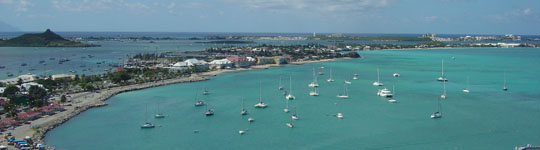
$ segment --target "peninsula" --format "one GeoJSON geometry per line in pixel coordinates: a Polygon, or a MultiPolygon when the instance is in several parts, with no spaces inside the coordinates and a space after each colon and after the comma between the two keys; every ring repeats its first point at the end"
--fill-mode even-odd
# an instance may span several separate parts
{"type": "Polygon", "coordinates": [[[0,39],[0,47],[95,47],[100,45],[89,44],[85,44],[80,42],[75,41],[71,41],[64,38],[53,32],[49,29],[42,33],[32,33],[24,34],[18,37],[12,38],[4,41],[0,39]]]}

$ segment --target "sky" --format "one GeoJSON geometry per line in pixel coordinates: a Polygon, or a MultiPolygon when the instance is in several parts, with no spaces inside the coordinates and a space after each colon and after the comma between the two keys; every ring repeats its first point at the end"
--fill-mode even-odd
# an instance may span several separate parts
{"type": "Polygon", "coordinates": [[[465,34],[503,34],[540,35],[540,0],[158,0],[6,0],[0,0],[0,31],[43,31],[48,28],[54,31],[122,32],[256,32],[289,33],[410,33],[465,34]]]}

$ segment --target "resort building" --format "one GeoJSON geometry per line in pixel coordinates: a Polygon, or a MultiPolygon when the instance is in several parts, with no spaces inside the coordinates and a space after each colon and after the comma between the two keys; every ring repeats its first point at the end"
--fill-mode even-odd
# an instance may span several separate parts
{"type": "Polygon", "coordinates": [[[57,75],[53,75],[52,74],[51,79],[54,80],[60,79],[66,81],[70,81],[74,80],[76,76],[71,74],[55,74],[57,75]]]}
{"type": "Polygon", "coordinates": [[[255,63],[255,59],[251,57],[246,57],[234,56],[230,56],[226,58],[226,59],[230,61],[234,64],[235,67],[240,68],[247,68],[254,64],[255,63]]]}
{"type": "Polygon", "coordinates": [[[221,59],[219,60],[214,60],[209,63],[207,64],[209,64],[211,69],[216,69],[231,68],[233,67],[233,63],[227,59],[221,59]]]}

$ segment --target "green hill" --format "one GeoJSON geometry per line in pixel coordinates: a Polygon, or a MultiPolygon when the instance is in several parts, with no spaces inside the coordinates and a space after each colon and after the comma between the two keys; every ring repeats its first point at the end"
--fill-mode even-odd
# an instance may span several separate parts
{"type": "Polygon", "coordinates": [[[57,34],[48,29],[45,32],[41,33],[28,34],[24,34],[18,37],[3,41],[0,40],[0,47],[93,47],[98,46],[100,45],[86,44],[79,42],[72,41],[65,39],[57,34]]]}

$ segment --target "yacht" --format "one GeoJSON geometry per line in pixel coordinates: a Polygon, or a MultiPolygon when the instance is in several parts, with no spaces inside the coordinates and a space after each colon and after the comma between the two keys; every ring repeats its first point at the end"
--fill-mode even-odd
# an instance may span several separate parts
{"type": "Polygon", "coordinates": [[[345,84],[344,88],[345,90],[343,95],[338,94],[337,96],[338,98],[347,99],[349,98],[348,93],[347,87],[345,84]]]}
{"type": "Polygon", "coordinates": [[[288,103],[289,100],[288,99],[284,100],[286,101],[286,106],[283,111],[286,113],[290,112],[289,111],[288,107],[289,103],[288,105],[289,101],[288,103]]]}
{"type": "Polygon", "coordinates": [[[241,115],[247,115],[248,111],[247,113],[247,110],[245,110],[244,105],[244,97],[242,97],[242,104],[241,115]]]}
{"type": "Polygon", "coordinates": [[[148,107],[146,104],[145,118],[145,122],[142,126],[141,124],[141,128],[154,128],[155,126],[155,125],[147,121],[147,116],[146,118],[147,114],[148,111],[147,110],[148,107]]]}
{"type": "Polygon", "coordinates": [[[167,116],[167,115],[164,114],[160,112],[159,108],[159,104],[157,107],[157,112],[158,112],[155,116],[155,118],[163,118],[167,116]]]}
{"type": "Polygon", "coordinates": [[[340,119],[343,119],[344,117],[342,113],[337,113],[336,117],[340,119]]]}
{"type": "Polygon", "coordinates": [[[279,87],[278,88],[279,90],[283,90],[284,88],[282,85],[282,78],[280,75],[279,87]]]}
{"type": "Polygon", "coordinates": [[[311,96],[319,96],[319,93],[317,91],[317,87],[312,88],[315,90],[310,91],[309,94],[311,96]]]}
{"type": "Polygon", "coordinates": [[[504,84],[503,91],[507,91],[508,90],[506,82],[506,73],[504,73],[504,84]]]}
{"type": "Polygon", "coordinates": [[[443,81],[443,95],[442,93],[440,97],[442,98],[440,99],[446,99],[447,95],[446,97],[446,81],[443,81]]]}
{"type": "Polygon", "coordinates": [[[330,69],[330,76],[328,80],[326,81],[329,82],[334,82],[334,80],[332,78],[332,69],[330,69]]]}
{"type": "Polygon", "coordinates": [[[313,81],[307,86],[310,87],[318,87],[319,85],[317,82],[317,78],[316,77],[314,67],[313,69],[313,81]]]}
{"type": "Polygon", "coordinates": [[[469,89],[469,77],[467,77],[467,87],[462,90],[463,93],[469,93],[470,92],[469,89]]]}
{"type": "Polygon", "coordinates": [[[196,102],[195,105],[196,107],[203,106],[205,105],[204,101],[200,100],[198,100],[198,92],[196,92],[196,99],[195,97],[196,102]]]}
{"type": "Polygon", "coordinates": [[[353,76],[353,80],[358,80],[358,74],[354,74],[353,76]]]}
{"type": "Polygon", "coordinates": [[[262,90],[261,83],[262,85],[261,81],[259,85],[260,88],[259,93],[259,102],[253,106],[255,106],[255,108],[266,108],[267,106],[268,105],[263,102],[262,101],[262,90]]]}
{"type": "Polygon", "coordinates": [[[384,89],[379,89],[377,93],[378,96],[385,97],[392,97],[392,95],[391,91],[386,88],[382,88],[384,89]]]}
{"type": "Polygon", "coordinates": [[[206,116],[210,116],[214,115],[214,111],[210,109],[208,109],[205,113],[206,116]]]}
{"type": "Polygon", "coordinates": [[[248,119],[248,122],[253,122],[254,120],[254,118],[250,116],[248,119]]]}
{"type": "Polygon", "coordinates": [[[286,97],[285,98],[289,100],[294,100],[295,98],[296,97],[292,95],[292,78],[290,75],[290,91],[286,97]]]}
{"type": "Polygon", "coordinates": [[[145,122],[142,126],[141,124],[141,128],[153,128],[156,126],[154,124],[147,122],[145,122]]]}
{"type": "Polygon", "coordinates": [[[345,80],[344,83],[347,84],[351,84],[353,83],[347,80],[345,80]]]}
{"type": "Polygon", "coordinates": [[[442,60],[442,64],[441,69],[442,67],[441,71],[441,75],[438,79],[437,77],[437,81],[442,81],[440,82],[447,81],[449,80],[444,76],[444,59],[442,60]]]}
{"type": "Polygon", "coordinates": [[[394,72],[393,77],[399,77],[401,75],[399,73],[395,73],[394,72]]]}
{"type": "Polygon", "coordinates": [[[295,113],[291,115],[291,119],[296,120],[298,120],[299,119],[297,115],[297,110],[295,107],[295,113]]]}
{"type": "Polygon", "coordinates": [[[378,67],[377,69],[377,81],[373,82],[373,86],[380,86],[384,85],[381,81],[380,83],[379,69],[378,67]]]}
{"type": "Polygon", "coordinates": [[[241,135],[242,135],[246,132],[244,130],[240,130],[237,132],[241,135]]]}
{"type": "Polygon", "coordinates": [[[195,106],[203,106],[206,104],[204,102],[199,100],[199,102],[198,100],[195,104],[195,106]]]}
{"type": "Polygon", "coordinates": [[[438,100],[437,98],[437,111],[431,114],[430,117],[432,119],[441,118],[442,116],[441,109],[440,111],[441,107],[439,98],[438,100]]]}
{"type": "Polygon", "coordinates": [[[392,98],[391,98],[387,101],[391,103],[395,103],[398,101],[394,99],[395,96],[394,95],[396,94],[395,87],[394,85],[393,87],[393,91],[394,93],[392,94],[392,98]]]}
{"type": "Polygon", "coordinates": [[[211,94],[210,93],[205,87],[205,89],[202,94],[205,95],[211,94]]]}
{"type": "Polygon", "coordinates": [[[286,126],[290,127],[288,128],[293,128],[294,126],[292,123],[292,117],[289,123],[286,123],[286,126]]]}

